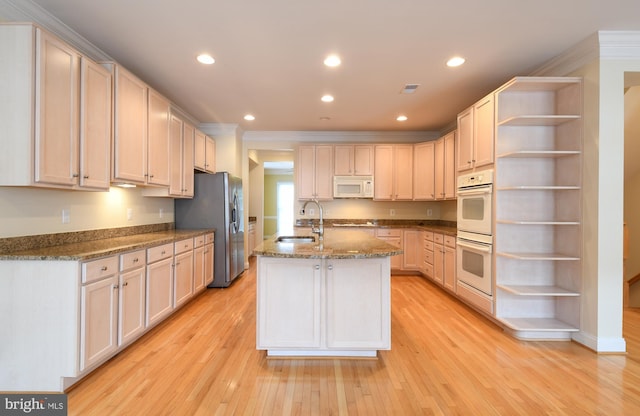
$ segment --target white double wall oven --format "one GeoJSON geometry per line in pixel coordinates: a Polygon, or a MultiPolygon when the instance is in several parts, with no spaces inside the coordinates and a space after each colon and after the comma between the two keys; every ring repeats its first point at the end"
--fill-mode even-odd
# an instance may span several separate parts
{"type": "Polygon", "coordinates": [[[466,285],[488,296],[493,296],[492,273],[492,260],[493,242],[492,225],[493,169],[461,175],[457,179],[457,271],[458,284],[466,285]]]}

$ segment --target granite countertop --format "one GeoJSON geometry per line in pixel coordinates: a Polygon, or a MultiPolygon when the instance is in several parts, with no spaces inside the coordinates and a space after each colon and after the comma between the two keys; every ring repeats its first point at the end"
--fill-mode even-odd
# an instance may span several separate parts
{"type": "MultiPolygon", "coordinates": [[[[324,219],[324,225],[325,229],[330,228],[361,228],[365,229],[370,228],[407,228],[419,230],[438,232],[447,235],[456,237],[457,233],[457,228],[455,222],[442,221],[436,220],[374,220],[324,219]]],[[[307,228],[313,225],[317,226],[317,219],[315,220],[298,220],[295,225],[296,228],[307,228]]]]}
{"type": "MultiPolygon", "coordinates": [[[[260,256],[288,258],[321,258],[344,259],[357,259],[392,256],[402,254],[402,250],[386,242],[359,231],[353,230],[331,228],[325,230],[323,242],[319,242],[316,234],[312,234],[317,240],[313,243],[277,243],[275,239],[264,241],[254,250],[254,254],[260,256]]],[[[306,235],[299,232],[295,235],[306,235]]]]}
{"type": "Polygon", "coordinates": [[[0,254],[0,260],[58,260],[81,261],[117,254],[133,250],[147,248],[213,232],[216,230],[210,229],[187,230],[181,229],[173,229],[165,231],[153,232],[102,239],[23,250],[0,254]]]}

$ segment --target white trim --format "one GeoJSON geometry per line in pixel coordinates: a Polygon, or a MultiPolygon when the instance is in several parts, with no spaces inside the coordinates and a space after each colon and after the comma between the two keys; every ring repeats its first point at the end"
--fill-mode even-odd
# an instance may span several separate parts
{"type": "Polygon", "coordinates": [[[434,140],[441,136],[440,132],[432,131],[245,131],[243,137],[243,141],[248,142],[271,142],[275,141],[305,142],[365,142],[369,143],[376,142],[398,143],[419,142],[434,140]]]}
{"type": "Polygon", "coordinates": [[[201,123],[198,128],[203,132],[212,136],[216,136],[235,135],[238,128],[238,124],[230,123],[201,123]]]}
{"type": "Polygon", "coordinates": [[[572,336],[573,340],[598,353],[626,353],[626,342],[624,338],[599,338],[590,334],[580,331],[572,336]]]}
{"type": "Polygon", "coordinates": [[[640,31],[600,31],[599,33],[600,55],[601,59],[633,59],[640,58],[640,31]]]}

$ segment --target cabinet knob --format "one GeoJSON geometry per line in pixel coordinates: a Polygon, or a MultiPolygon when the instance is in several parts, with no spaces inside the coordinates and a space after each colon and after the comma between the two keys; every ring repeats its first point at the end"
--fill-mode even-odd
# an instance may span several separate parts
{"type": "Polygon", "coordinates": [[[101,270],[103,271],[107,271],[108,269],[108,267],[106,266],[102,266],[101,270]]]}
{"type": "Polygon", "coordinates": [[[89,175],[84,175],[83,178],[85,179],[89,179],[89,175]]]}
{"type": "Polygon", "coordinates": [[[74,173],[73,172],[72,177],[75,178],[79,177],[79,174],[78,173],[74,173]]]}
{"type": "Polygon", "coordinates": [[[319,270],[320,269],[320,265],[315,265],[314,268],[315,270],[319,270]]]}
{"type": "Polygon", "coordinates": [[[333,270],[333,265],[329,265],[327,266],[328,270],[333,270]]]}
{"type": "Polygon", "coordinates": [[[114,290],[118,290],[118,285],[114,285],[113,288],[114,290]]]}
{"type": "Polygon", "coordinates": [[[128,285],[128,282],[124,282],[122,286],[123,286],[123,287],[128,285]]]}
{"type": "Polygon", "coordinates": [[[133,263],[137,263],[139,260],[140,259],[137,258],[133,259],[133,263]]]}

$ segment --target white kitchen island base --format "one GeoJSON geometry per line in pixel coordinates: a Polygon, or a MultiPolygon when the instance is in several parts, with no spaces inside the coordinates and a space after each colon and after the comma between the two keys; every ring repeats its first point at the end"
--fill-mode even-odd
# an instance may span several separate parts
{"type": "Polygon", "coordinates": [[[287,356],[296,357],[359,357],[368,358],[377,357],[377,350],[389,350],[391,346],[390,325],[390,257],[336,258],[300,258],[259,256],[257,280],[257,349],[267,350],[268,356],[277,357],[287,356]]]}

